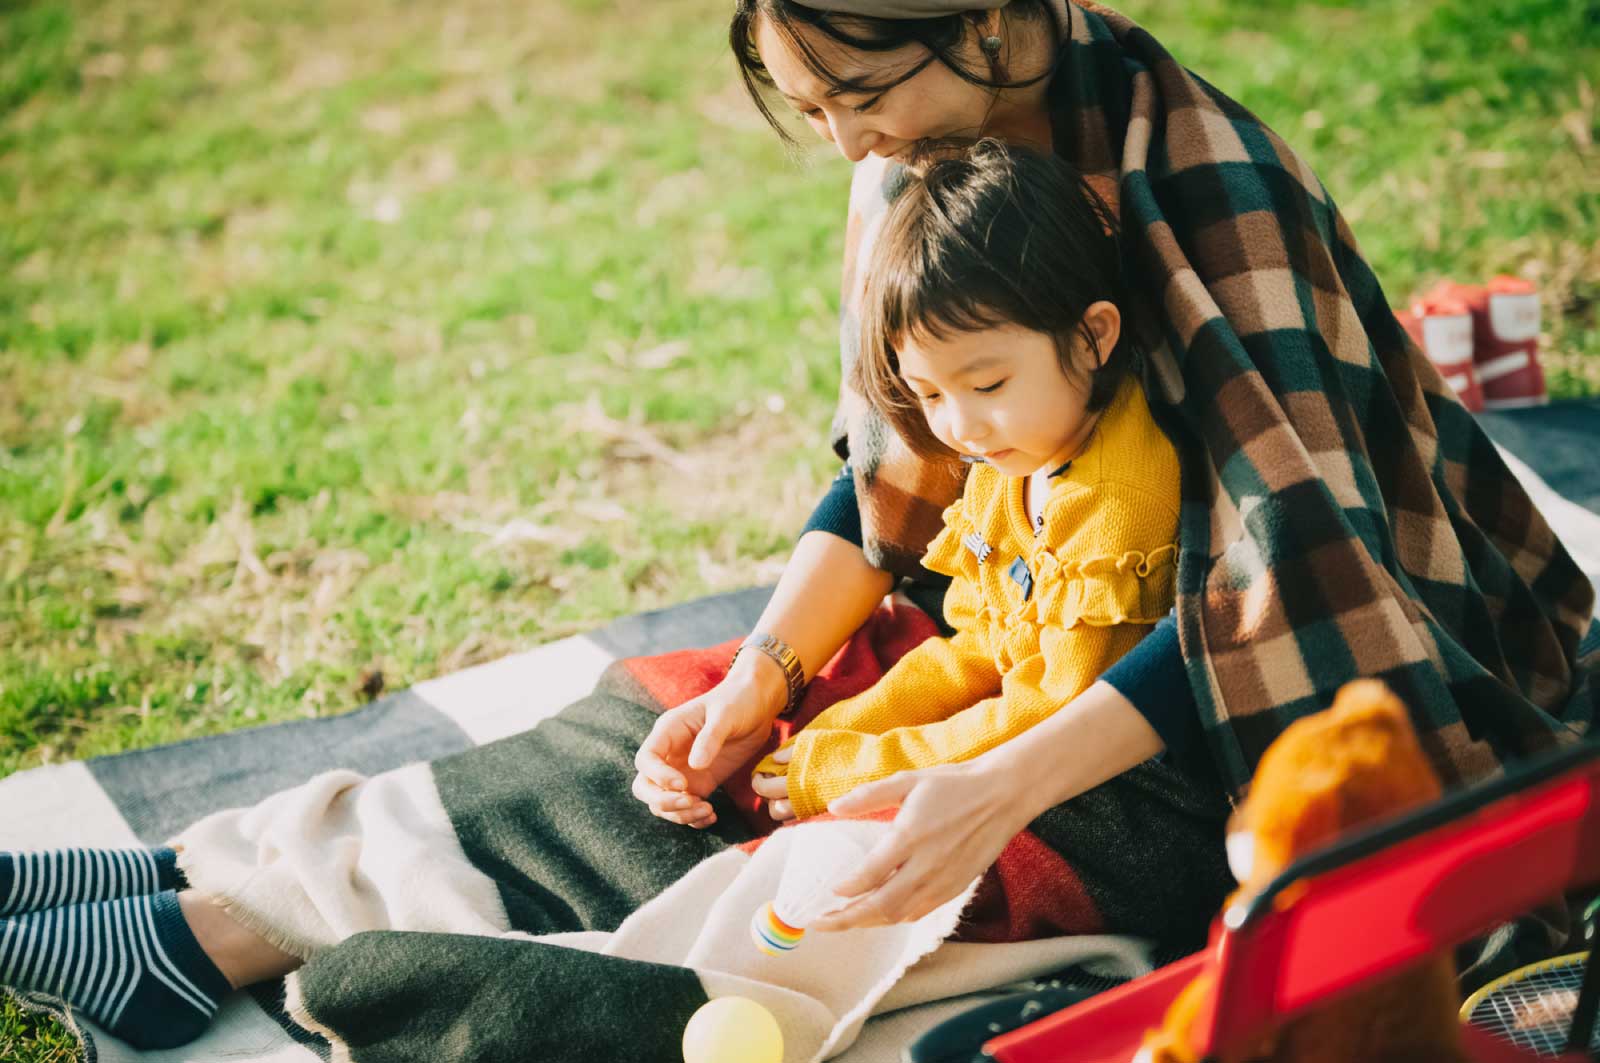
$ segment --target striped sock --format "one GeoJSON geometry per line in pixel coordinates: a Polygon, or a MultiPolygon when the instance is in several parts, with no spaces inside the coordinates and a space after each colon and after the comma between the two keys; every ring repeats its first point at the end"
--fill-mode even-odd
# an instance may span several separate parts
{"type": "Polygon", "coordinates": [[[191,1041],[207,1028],[230,984],[203,951],[184,918],[174,891],[50,909],[0,921],[0,985],[59,997],[106,1030],[139,1049],[171,1048],[191,1041]]]}
{"type": "Polygon", "coordinates": [[[187,884],[176,862],[176,852],[170,848],[152,849],[134,848],[126,849],[69,849],[35,852],[0,852],[0,917],[73,904],[149,894],[184,888],[187,884]]]}

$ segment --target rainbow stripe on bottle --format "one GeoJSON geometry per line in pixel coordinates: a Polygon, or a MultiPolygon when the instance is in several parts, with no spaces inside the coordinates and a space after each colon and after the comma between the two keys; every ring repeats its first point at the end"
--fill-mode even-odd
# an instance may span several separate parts
{"type": "Polygon", "coordinates": [[[795,949],[804,936],[806,930],[790,926],[777,915],[773,902],[768,901],[752,916],[751,933],[757,949],[770,956],[781,956],[795,949]]]}

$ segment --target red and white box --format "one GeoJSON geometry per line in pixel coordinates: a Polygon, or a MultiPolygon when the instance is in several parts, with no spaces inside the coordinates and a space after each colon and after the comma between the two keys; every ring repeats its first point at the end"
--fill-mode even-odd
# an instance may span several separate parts
{"type": "Polygon", "coordinates": [[[1475,345],[1475,370],[1484,394],[1485,407],[1491,409],[1540,405],[1548,401],[1545,379],[1538,356],[1541,315],[1539,298],[1535,286],[1524,278],[1502,275],[1494,278],[1481,288],[1468,289],[1466,302],[1473,314],[1475,345]]]}
{"type": "Polygon", "coordinates": [[[1466,302],[1442,290],[1442,286],[1414,302],[1410,310],[1396,315],[1402,325],[1437,369],[1467,409],[1476,413],[1484,409],[1484,396],[1476,370],[1474,317],[1466,302]]]}

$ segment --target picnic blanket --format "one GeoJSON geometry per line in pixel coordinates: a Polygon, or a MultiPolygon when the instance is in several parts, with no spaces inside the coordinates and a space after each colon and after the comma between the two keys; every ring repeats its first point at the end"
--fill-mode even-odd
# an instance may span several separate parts
{"type": "MultiPolygon", "coordinates": [[[[422,1059],[671,1059],[689,1017],[712,996],[734,994],[761,999],[779,1016],[793,1063],[828,1058],[850,1044],[864,1019],[885,1003],[918,1003],[1046,972],[1072,958],[1123,956],[1120,972],[1134,974],[1147,946],[1196,948],[1230,883],[1222,842],[1228,804],[1219,786],[1159,760],[1144,764],[1044,816],[1011,844],[988,878],[913,925],[806,940],[798,954],[775,961],[750,943],[751,917],[773,896],[793,830],[761,840],[770,823],[748,799],[748,768],[712,800],[721,822],[700,832],[655,819],[631,794],[632,758],[660,711],[704,691],[725,675],[736,639],[720,645],[621,660],[603,672],[596,690],[539,726],[476,749],[372,776],[336,769],[252,806],[213,814],[179,835],[180,862],[194,888],[220,899],[239,920],[308,964],[289,979],[290,1015],[359,1063],[422,1059]],[[948,960],[942,946],[953,935],[987,943],[948,960]],[[1089,944],[1086,938],[1108,934],[1141,939],[1089,944]]],[[[936,632],[930,618],[908,602],[892,601],[877,612],[813,681],[795,724],[876,680],[905,650],[936,632]]]]}
{"type": "MultiPolygon", "coordinates": [[[[1148,952],[1196,947],[1229,882],[1221,838],[1227,804],[1219,789],[1154,760],[1040,817],[967,892],[913,925],[808,939],[794,955],[775,961],[751,945],[751,917],[773,895],[795,827],[764,838],[746,784],[715,795],[720,824],[701,833],[655,819],[631,796],[632,756],[660,710],[705,689],[725,673],[736,638],[706,647],[615,659],[603,668],[593,691],[529,729],[521,713],[511,734],[458,752],[372,774],[329,764],[344,751],[358,763],[383,730],[382,718],[345,731],[341,721],[269,729],[212,765],[218,782],[240,767],[232,758],[298,765],[309,780],[202,819],[177,833],[181,863],[196,889],[218,897],[243,922],[309,963],[287,981],[285,1009],[301,1035],[319,1034],[337,1059],[671,1060],[689,1016],[711,997],[732,993],[761,999],[780,1018],[793,1061],[830,1058],[852,1045],[869,1015],[1004,985],[1078,961],[1098,961],[1094,973],[1129,977],[1149,968],[1148,952]]],[[[189,770],[149,770],[169,749],[31,774],[91,772],[104,791],[156,784],[162,792],[123,805],[145,815],[147,838],[164,838],[198,802],[215,801],[199,770],[221,739],[192,743],[189,770]]],[[[813,680],[801,718],[873,682],[898,655],[936,630],[931,618],[903,599],[892,599],[813,680]]],[[[753,622],[761,596],[739,595],[622,623],[591,639],[558,645],[548,676],[528,668],[515,691],[494,690],[502,705],[569,673],[568,662],[605,659],[592,650],[635,628],[690,631],[699,615],[728,616],[735,631],[753,622]]],[[[358,714],[412,717],[436,689],[426,685],[358,714]]],[[[496,667],[455,680],[470,689],[496,667]]],[[[496,730],[466,718],[480,737],[496,730]]]]}
{"type": "MultiPolygon", "coordinates": [[[[212,811],[246,806],[335,770],[376,777],[412,762],[431,762],[465,791],[474,760],[496,767],[482,776],[507,786],[534,777],[516,739],[592,744],[600,771],[621,780],[648,713],[637,700],[639,687],[660,681],[659,656],[736,639],[753,625],[769,593],[757,588],[620,620],[601,630],[418,685],[344,716],[278,725],[83,762],[41,768],[0,780],[0,848],[159,843],[212,811]],[[612,691],[595,701],[596,683],[612,691]]],[[[488,1045],[479,1058],[561,1059],[564,1052],[599,1058],[675,1059],[676,1036],[693,1005],[746,975],[696,963],[691,943],[679,954],[689,962],[664,963],[589,939],[590,952],[564,948],[569,977],[553,985],[530,977],[541,961],[531,957],[565,946],[506,937],[380,932],[359,935],[308,969],[297,1004],[338,1001],[328,1030],[355,1038],[354,1058],[466,1058],[454,1051],[383,1054],[383,1041],[414,1005],[430,1004],[435,1015],[505,1014],[536,1035],[554,1015],[586,1014],[598,1030],[555,1026],[550,1046],[509,1048],[503,1057],[488,1045]],[[411,971],[413,981],[393,983],[387,1000],[361,990],[372,967],[411,971]],[[468,975],[486,963],[503,976],[496,982],[468,975]],[[420,947],[390,948],[407,937],[420,947]],[[618,1028],[633,1040],[619,1046],[618,1028]]],[[[1563,459],[1600,439],[1600,403],[1484,418],[1511,449],[1507,458],[1592,578],[1600,578],[1600,469],[1563,459]],[[1563,498],[1536,476],[1546,468],[1561,478],[1563,498]]],[[[1070,943],[1047,941],[1030,945],[944,944],[925,963],[938,976],[877,997],[855,1043],[838,1058],[854,1063],[898,1060],[899,1049],[935,1022],[988,998],[966,974],[981,967],[981,949],[1012,950],[1015,957],[988,969],[984,977],[1012,979],[1075,959],[1070,943]]],[[[232,997],[202,1040],[170,1052],[138,1053],[85,1025],[83,1058],[118,1063],[165,1063],[197,1059],[297,1063],[334,1057],[329,1042],[288,1018],[282,985],[266,985],[232,997]]],[[[585,869],[589,934],[627,939],[633,928],[649,926],[646,901],[670,892],[671,866],[657,868],[623,838],[631,831],[670,827],[627,820],[617,826],[617,843],[585,869]]],[[[566,919],[558,886],[585,864],[570,850],[530,854],[542,863],[515,869],[528,888],[516,903],[526,926],[542,897],[552,924],[566,919]]],[[[751,838],[740,833],[700,839],[704,854],[675,850],[669,863],[687,867],[685,883],[756,858],[735,844],[751,838]]],[[[1008,910],[1054,921],[1056,926],[1091,917],[1097,905],[1052,913],[1045,906],[990,894],[991,930],[1008,910]]],[[[529,815],[559,819],[581,805],[573,791],[528,785],[529,815]]],[[[463,843],[478,852],[511,853],[516,842],[490,834],[463,843]]],[[[1108,941],[1089,946],[1124,971],[1134,956],[1108,941]]],[[[901,639],[917,637],[916,614],[901,603],[901,639]]],[[[894,652],[893,624],[879,631],[885,657],[894,652]]],[[[414,1045],[414,1029],[389,1045],[414,1045]]],[[[724,824],[745,824],[735,809],[724,824]]],[[[721,652],[686,656],[711,661],[721,652]]]]}

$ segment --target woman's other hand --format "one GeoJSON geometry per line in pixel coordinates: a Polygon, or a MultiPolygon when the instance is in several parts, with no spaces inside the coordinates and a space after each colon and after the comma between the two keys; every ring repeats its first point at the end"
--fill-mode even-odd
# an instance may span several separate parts
{"type": "Polygon", "coordinates": [[[662,714],[635,755],[636,774],[631,792],[656,815],[669,821],[704,829],[717,821],[708,798],[737,768],[750,760],[770,737],[772,722],[788,697],[788,687],[781,668],[762,653],[742,653],[726,677],[706,693],[662,714]]]}
{"type": "Polygon", "coordinates": [[[829,811],[839,815],[857,815],[900,806],[891,829],[854,872],[833,885],[842,896],[854,898],[845,908],[813,925],[813,929],[832,930],[885,925],[917,919],[954,897],[993,863],[1008,842],[1046,809],[1073,798],[1163,751],[1162,741],[1141,712],[1116,688],[1102,679],[1045,720],[972,761],[902,773],[859,787],[830,803],[829,811]]]}
{"type": "MultiPolygon", "coordinates": [[[[752,789],[766,801],[769,815],[781,824],[797,818],[789,794],[786,775],[775,775],[760,773],[752,779],[752,789]]],[[[788,765],[793,755],[793,747],[777,750],[772,755],[772,760],[776,763],[788,765]]]]}
{"type": "Polygon", "coordinates": [[[829,804],[830,813],[853,816],[900,806],[890,831],[869,853],[855,871],[832,885],[840,896],[854,899],[841,910],[814,923],[810,930],[834,931],[915,921],[956,896],[991,865],[1011,838],[1028,826],[1031,803],[1016,792],[1021,779],[994,766],[992,760],[982,757],[969,762],[904,772],[859,787],[829,804]]]}

